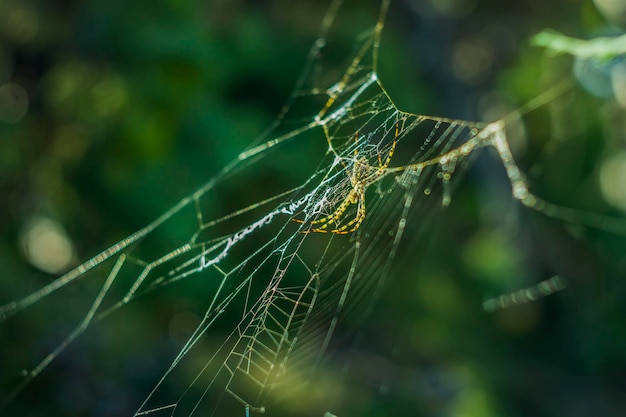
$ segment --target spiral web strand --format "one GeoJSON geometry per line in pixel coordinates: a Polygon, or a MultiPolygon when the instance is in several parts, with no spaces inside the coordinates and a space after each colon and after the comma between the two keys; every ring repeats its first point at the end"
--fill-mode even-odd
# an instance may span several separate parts
{"type": "MultiPolygon", "coordinates": [[[[0,307],[0,320],[5,321],[67,287],[104,277],[82,319],[48,355],[30,369],[7,397],[5,407],[91,326],[150,292],[181,281],[200,280],[207,284],[208,303],[196,328],[136,412],[135,416],[252,415],[270,411],[273,404],[284,400],[305,383],[330,349],[338,328],[354,326],[363,319],[384,286],[408,222],[416,221],[433,206],[450,204],[454,180],[478,150],[491,147],[504,166],[514,198],[526,206],[561,219],[603,228],[607,219],[548,204],[531,193],[512,156],[506,136],[507,118],[488,124],[411,114],[398,109],[386,92],[377,72],[378,51],[389,1],[382,1],[380,15],[339,78],[324,83],[315,78],[315,65],[323,61],[327,39],[342,2],[333,1],[294,92],[270,131],[198,190],[183,199],[149,225],[117,243],[36,292],[0,307]],[[307,141],[324,144],[325,151],[308,178],[300,179],[276,193],[252,201],[233,212],[216,215],[206,208],[211,199],[232,181],[280,161],[291,145],[307,141]],[[181,245],[149,258],[134,254],[140,245],[168,223],[181,219],[195,222],[194,231],[181,245]],[[300,108],[318,108],[316,114],[300,117],[300,108]],[[173,398],[170,385],[183,384],[173,398]]],[[[534,299],[547,292],[538,287],[500,300],[500,307],[521,298],[534,299]]],[[[533,105],[540,106],[558,93],[552,92],[533,105]]],[[[487,308],[499,309],[495,300],[487,308]]]]}

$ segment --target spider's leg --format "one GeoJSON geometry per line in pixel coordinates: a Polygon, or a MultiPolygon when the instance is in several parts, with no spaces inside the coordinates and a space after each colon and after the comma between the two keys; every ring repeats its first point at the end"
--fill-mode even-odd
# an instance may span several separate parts
{"type": "MultiPolygon", "coordinates": [[[[328,232],[327,227],[328,229],[328,226],[336,221],[336,219],[333,214],[333,217],[330,217],[323,219],[324,221],[322,225],[316,228],[307,230],[302,232],[303,233],[308,233],[315,232],[324,233],[328,232]]],[[[314,222],[310,222],[311,225],[314,222]]]]}
{"type": "MultiPolygon", "coordinates": [[[[302,224],[308,223],[309,224],[315,224],[326,223],[322,226],[321,227],[322,229],[328,227],[328,223],[329,224],[335,221],[336,213],[337,212],[333,212],[332,214],[327,216],[323,218],[317,219],[312,221],[308,221],[299,219],[292,218],[291,220],[297,223],[302,224]]],[[[303,233],[307,233],[310,231],[305,231],[307,232],[303,232],[303,233]]]]}
{"type": "Polygon", "coordinates": [[[350,205],[354,203],[355,191],[351,190],[347,197],[344,200],[340,206],[330,215],[321,219],[314,220],[309,222],[311,224],[316,224],[325,223],[327,224],[335,222],[343,215],[350,205]]]}
{"type": "Polygon", "coordinates": [[[396,124],[394,139],[384,164],[381,164],[381,159],[379,153],[379,168],[378,172],[381,173],[388,167],[394,154],[397,143],[397,139],[399,134],[399,124],[397,121],[396,124]]]}
{"type": "Polygon", "coordinates": [[[307,233],[316,232],[325,233],[329,231],[325,229],[327,229],[331,223],[336,223],[343,214],[352,203],[354,190],[352,191],[348,196],[336,210],[331,214],[323,218],[314,220],[308,222],[304,220],[296,219],[292,219],[292,221],[302,224],[307,223],[311,225],[316,224],[323,224],[316,228],[303,231],[300,233],[307,233]]]}
{"type": "Polygon", "coordinates": [[[321,226],[320,229],[328,228],[328,224],[335,222],[345,211],[351,203],[353,196],[353,189],[342,203],[334,212],[327,216],[315,220],[309,221],[298,219],[292,218],[291,220],[297,223],[303,224],[306,223],[313,225],[314,224],[320,224],[325,223],[325,225],[321,226]]]}
{"type": "Polygon", "coordinates": [[[356,231],[360,226],[364,220],[366,215],[365,196],[363,192],[359,199],[357,212],[355,218],[338,229],[330,230],[331,233],[340,234],[347,234],[356,231]]]}
{"type": "MultiPolygon", "coordinates": [[[[300,233],[313,233],[311,232],[345,234],[355,230],[359,227],[365,215],[363,184],[362,179],[359,174],[360,170],[358,167],[361,162],[356,159],[358,155],[359,132],[356,130],[354,138],[355,142],[353,166],[351,171],[343,160],[340,160],[353,186],[353,188],[342,202],[333,213],[325,217],[307,222],[311,225],[321,225],[318,227],[303,231],[300,233]],[[329,230],[329,225],[338,223],[348,208],[353,204],[358,204],[358,208],[356,217],[346,224],[336,229],[329,230]],[[350,231],[345,231],[351,227],[350,231]]],[[[387,167],[382,165],[381,158],[379,154],[379,171],[381,172],[387,167]]],[[[308,223],[304,220],[292,219],[294,221],[301,224],[308,223]]],[[[390,162],[391,155],[386,159],[390,162]]]]}
{"type": "Polygon", "coordinates": [[[308,233],[317,231],[322,232],[326,232],[325,228],[330,224],[334,222],[335,217],[335,213],[330,215],[323,218],[308,222],[306,220],[296,219],[290,219],[293,221],[300,224],[306,224],[304,223],[314,224],[325,223],[317,229],[311,229],[300,232],[303,233],[308,233]]]}
{"type": "Polygon", "coordinates": [[[386,160],[382,167],[383,170],[387,168],[389,165],[394,154],[397,143],[397,142],[398,141],[394,140],[386,160]]]}
{"type": "Polygon", "coordinates": [[[355,191],[353,189],[350,193],[338,208],[331,215],[326,217],[322,219],[315,220],[310,222],[310,224],[318,224],[323,223],[320,227],[302,232],[304,233],[317,232],[321,233],[332,232],[332,230],[328,230],[329,225],[333,223],[337,223],[342,216],[351,204],[354,204],[354,195],[355,191]]]}

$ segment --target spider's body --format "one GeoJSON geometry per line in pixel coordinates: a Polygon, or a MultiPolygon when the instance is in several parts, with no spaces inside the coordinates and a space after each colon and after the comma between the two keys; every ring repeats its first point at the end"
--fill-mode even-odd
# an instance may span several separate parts
{"type": "MultiPolygon", "coordinates": [[[[346,197],[333,213],[325,217],[307,222],[311,225],[321,225],[302,232],[305,233],[312,233],[310,232],[323,233],[348,234],[357,230],[365,219],[366,212],[365,197],[365,192],[368,187],[381,179],[384,175],[394,153],[398,134],[398,126],[396,125],[395,137],[384,163],[381,159],[381,154],[378,155],[378,167],[374,167],[369,164],[367,158],[363,157],[358,158],[358,149],[355,149],[351,169],[342,161],[344,168],[348,175],[352,187],[346,197]],[[339,224],[344,214],[352,204],[357,204],[357,210],[354,218],[345,224],[341,225],[339,224]],[[335,228],[329,228],[333,223],[335,228]]],[[[355,135],[355,140],[358,146],[358,131],[355,135]]],[[[306,223],[303,220],[293,219],[299,223],[306,223]]]]}

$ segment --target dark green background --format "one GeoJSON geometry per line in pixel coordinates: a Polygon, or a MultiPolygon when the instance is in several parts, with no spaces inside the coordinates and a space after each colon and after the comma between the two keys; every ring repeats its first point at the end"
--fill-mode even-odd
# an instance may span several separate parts
{"type": "MultiPolygon", "coordinates": [[[[18,123],[0,123],[0,305],[27,293],[54,278],[31,267],[20,252],[19,235],[28,220],[38,215],[52,218],[63,224],[77,249],[77,259],[85,259],[145,225],[204,182],[235,157],[270,124],[290,94],[327,6],[325,1],[59,1],[13,0],[0,3],[0,84],[10,80],[24,87],[29,97],[28,112],[18,123]]],[[[512,202],[504,171],[494,154],[484,153],[458,185],[450,207],[428,219],[429,228],[404,244],[390,285],[365,326],[353,360],[359,384],[342,389],[327,409],[340,416],[619,416],[626,411],[623,391],[626,381],[625,237],[552,220],[512,202]],[[481,311],[481,302],[488,297],[536,283],[557,274],[569,281],[568,289],[540,301],[490,314],[481,311]]],[[[568,77],[572,63],[570,57],[547,57],[542,50],[529,47],[529,37],[548,26],[581,38],[605,31],[607,24],[589,1],[448,1],[453,12],[436,11],[428,1],[393,1],[383,39],[379,76],[400,108],[417,113],[474,120],[483,118],[484,94],[495,91],[513,110],[541,92],[547,81],[568,77]],[[452,71],[451,50],[460,42],[479,38],[491,51],[490,65],[473,80],[459,80],[452,71]]],[[[620,213],[603,202],[598,186],[598,169],[603,157],[624,147],[623,110],[610,99],[595,99],[581,90],[566,104],[537,111],[527,118],[528,143],[516,155],[535,193],[555,203],[620,217],[620,213]]],[[[167,348],[152,344],[149,350],[134,349],[133,339],[147,336],[129,329],[119,337],[130,345],[104,349],[95,336],[86,335],[80,342],[84,347],[62,360],[61,370],[46,372],[10,405],[6,415],[131,415],[155,381],[145,369],[154,369],[150,361],[167,360],[167,348]],[[109,362],[123,365],[124,373],[99,382],[97,369],[109,362]],[[97,391],[113,384],[116,403],[101,401],[97,391]],[[58,392],[55,377],[73,381],[58,392]]],[[[156,296],[138,308],[128,308],[124,326],[145,332],[170,317],[175,296],[156,296]]],[[[13,355],[30,347],[12,345],[12,332],[30,332],[26,324],[10,320],[0,324],[2,392],[15,385],[13,355]]],[[[379,6],[371,1],[345,5],[342,22],[374,20],[379,6]]],[[[347,23],[341,27],[336,41],[348,51],[358,33],[347,23]]],[[[39,358],[56,344],[29,333],[39,358]]],[[[259,184],[247,184],[252,191],[281,179],[259,174],[259,184]]],[[[53,329],[63,318],[42,315],[42,324],[53,329]]],[[[157,246],[172,247],[175,238],[163,233],[157,246]]],[[[224,195],[221,205],[237,209],[236,198],[224,195]]]]}

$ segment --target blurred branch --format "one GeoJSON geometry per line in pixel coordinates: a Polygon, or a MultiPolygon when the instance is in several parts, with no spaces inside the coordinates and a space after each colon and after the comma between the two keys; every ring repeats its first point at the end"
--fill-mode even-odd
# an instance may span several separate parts
{"type": "Polygon", "coordinates": [[[556,55],[561,54],[569,54],[577,57],[584,58],[611,59],[615,57],[626,53],[626,34],[614,37],[599,37],[589,40],[584,40],[567,36],[551,29],[547,29],[542,31],[531,38],[531,44],[535,46],[544,47],[550,52],[556,55]]]}

